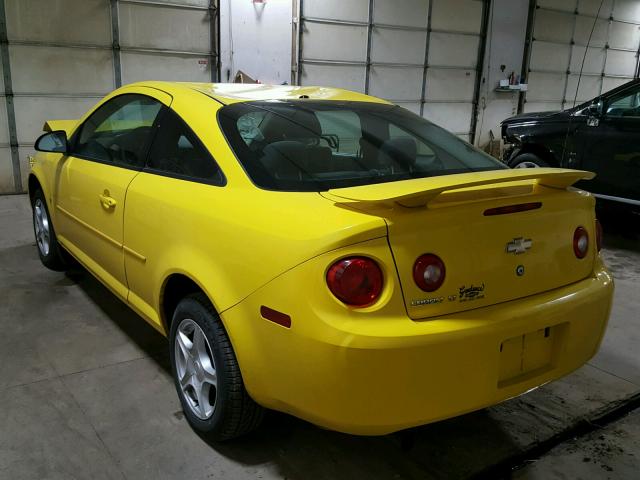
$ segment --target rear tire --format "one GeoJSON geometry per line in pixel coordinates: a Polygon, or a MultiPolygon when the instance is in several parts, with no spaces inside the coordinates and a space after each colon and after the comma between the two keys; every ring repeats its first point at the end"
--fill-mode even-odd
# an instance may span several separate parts
{"type": "Polygon", "coordinates": [[[550,167],[549,163],[546,162],[536,155],[532,153],[524,153],[519,155],[508,164],[512,168],[541,168],[550,167]]]}
{"type": "Polygon", "coordinates": [[[55,271],[62,271],[66,270],[67,265],[63,257],[62,249],[58,243],[54,228],[42,189],[37,189],[32,198],[32,210],[34,231],[39,257],[44,266],[55,271]]]}
{"type": "Polygon", "coordinates": [[[185,416],[193,429],[218,442],[241,436],[257,428],[262,421],[264,409],[253,401],[245,389],[238,363],[230,341],[221,321],[206,296],[200,292],[185,297],[178,305],[174,313],[170,331],[170,355],[172,371],[176,388],[185,416]]]}

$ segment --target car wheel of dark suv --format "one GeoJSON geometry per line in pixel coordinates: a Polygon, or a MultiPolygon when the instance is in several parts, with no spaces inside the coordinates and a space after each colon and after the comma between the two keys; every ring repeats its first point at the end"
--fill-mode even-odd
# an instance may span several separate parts
{"type": "Polygon", "coordinates": [[[534,168],[549,167],[550,165],[546,162],[536,155],[531,153],[526,153],[519,155],[508,164],[512,168],[534,168]]]}

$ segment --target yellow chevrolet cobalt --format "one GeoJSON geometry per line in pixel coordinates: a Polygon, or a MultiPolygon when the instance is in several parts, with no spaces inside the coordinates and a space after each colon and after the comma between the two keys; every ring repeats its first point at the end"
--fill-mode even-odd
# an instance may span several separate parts
{"type": "Polygon", "coordinates": [[[436,125],[386,101],[338,88],[145,82],[116,89],[79,120],[48,120],[38,141],[28,183],[39,256],[46,267],[62,271],[73,258],[168,339],[175,386],[188,422],[217,441],[243,435],[258,426],[265,408],[286,412],[328,429],[363,435],[379,435],[440,420],[491,405],[563,376],[584,364],[598,349],[610,311],[614,284],[599,255],[601,233],[594,212],[594,197],[571,186],[594,175],[590,172],[547,168],[511,170],[436,125]]]}

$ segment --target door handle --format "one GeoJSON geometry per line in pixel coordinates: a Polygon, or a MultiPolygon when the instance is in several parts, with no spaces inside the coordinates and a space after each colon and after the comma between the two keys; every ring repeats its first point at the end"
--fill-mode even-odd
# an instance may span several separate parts
{"type": "Polygon", "coordinates": [[[99,195],[99,198],[101,203],[104,208],[108,210],[113,209],[116,205],[116,200],[110,196],[109,197],[109,192],[105,189],[104,193],[99,195]]]}

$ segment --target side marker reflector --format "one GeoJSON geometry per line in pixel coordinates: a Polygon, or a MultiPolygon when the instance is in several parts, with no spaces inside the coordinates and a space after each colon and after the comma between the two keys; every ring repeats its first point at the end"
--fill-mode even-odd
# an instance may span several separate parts
{"type": "Polygon", "coordinates": [[[262,317],[275,323],[287,328],[291,328],[291,320],[290,316],[265,306],[261,306],[260,311],[262,317]]]}

